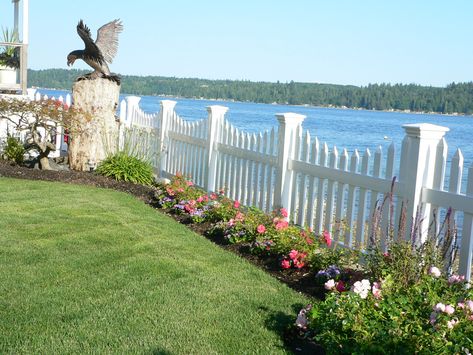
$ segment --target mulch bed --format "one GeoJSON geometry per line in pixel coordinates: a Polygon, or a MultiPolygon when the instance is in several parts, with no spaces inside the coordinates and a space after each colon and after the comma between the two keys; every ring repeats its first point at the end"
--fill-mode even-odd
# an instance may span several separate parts
{"type": "MultiPolygon", "coordinates": [[[[157,202],[155,197],[153,188],[126,182],[117,181],[91,172],[82,172],[66,170],[58,171],[46,171],[20,166],[5,160],[0,160],[0,177],[6,177],[33,180],[49,181],[85,185],[111,189],[131,194],[152,207],[156,207],[157,202]]],[[[250,253],[248,245],[234,244],[227,244],[223,238],[208,238],[224,249],[232,252],[244,258],[253,264],[261,268],[293,289],[311,297],[323,299],[324,292],[323,287],[315,283],[315,275],[313,271],[292,269],[282,270],[278,261],[271,257],[258,256],[250,253]]],[[[286,339],[288,347],[298,354],[310,353],[315,355],[324,353],[321,347],[311,342],[301,341],[295,336],[288,334],[286,339]]],[[[159,210],[206,238],[206,233],[210,228],[210,223],[194,223],[186,216],[174,214],[164,210],[159,210]]]]}

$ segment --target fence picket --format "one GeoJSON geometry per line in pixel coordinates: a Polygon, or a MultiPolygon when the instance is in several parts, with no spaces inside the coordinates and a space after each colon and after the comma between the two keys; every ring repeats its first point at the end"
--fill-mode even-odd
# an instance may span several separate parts
{"type": "MultiPolygon", "coordinates": [[[[334,204],[335,194],[338,183],[330,178],[327,185],[327,194],[325,220],[325,224],[324,229],[332,233],[333,220],[334,204]]],[[[337,169],[338,155],[338,151],[335,145],[330,156],[330,169],[337,169]]]]}
{"type": "MultiPolygon", "coordinates": [[[[298,210],[299,210],[297,223],[301,226],[303,226],[307,223],[305,218],[307,214],[306,210],[307,208],[307,191],[308,187],[306,184],[306,182],[309,178],[307,174],[301,173],[300,183],[299,198],[298,210]]],[[[309,131],[306,131],[304,138],[302,142],[302,146],[300,160],[305,162],[309,162],[310,154],[310,145],[311,139],[309,131]]]]}
{"type": "MultiPolygon", "coordinates": [[[[355,202],[356,204],[355,198],[356,186],[350,184],[348,190],[347,213],[346,218],[347,224],[347,228],[345,234],[345,240],[344,245],[351,247],[353,246],[353,235],[354,237],[353,228],[354,224],[355,202]]],[[[359,161],[360,159],[358,150],[355,150],[351,157],[350,164],[350,173],[356,173],[358,169],[359,161]]]]}
{"type": "MultiPolygon", "coordinates": [[[[314,229],[314,224],[315,198],[316,198],[315,194],[316,180],[317,180],[315,176],[309,178],[308,202],[307,213],[307,217],[306,217],[309,228],[314,229]]],[[[318,161],[319,151],[319,141],[316,136],[311,145],[311,149],[310,162],[312,165],[316,165],[318,161]]]]}
{"type": "MultiPolygon", "coordinates": [[[[335,222],[336,226],[335,230],[333,234],[333,238],[336,244],[338,243],[342,227],[342,216],[344,207],[346,184],[340,183],[339,181],[338,185],[337,198],[335,213],[335,222]]],[[[344,172],[348,171],[348,161],[349,159],[347,150],[344,147],[340,160],[339,170],[344,171],[344,172]]]]}
{"type": "MultiPolygon", "coordinates": [[[[373,219],[377,208],[384,200],[379,198],[379,192],[371,189],[370,194],[371,194],[370,198],[370,202],[368,212],[368,217],[373,219]]],[[[375,150],[373,169],[373,177],[381,177],[381,169],[382,149],[379,145],[376,151],[375,150]]],[[[378,234],[379,230],[373,231],[373,223],[369,223],[369,227],[368,234],[370,236],[375,234],[372,233],[378,234]]]]}
{"type": "MultiPolygon", "coordinates": [[[[315,231],[317,234],[321,234],[323,230],[324,208],[325,207],[323,202],[325,195],[325,179],[319,178],[318,180],[316,209],[315,231]]],[[[328,147],[325,142],[323,148],[320,153],[319,165],[323,167],[327,167],[328,155],[328,147]]]]}
{"type": "MultiPolygon", "coordinates": [[[[473,213],[465,213],[464,216],[461,245],[459,259],[459,275],[465,275],[467,281],[470,282],[471,280],[472,259],[473,247],[473,213]]],[[[466,196],[473,198],[473,163],[468,169],[468,177],[466,191],[466,196]]]]}
{"type": "MultiPolygon", "coordinates": [[[[359,247],[363,246],[364,242],[365,232],[366,212],[367,188],[360,188],[359,201],[357,221],[356,230],[356,242],[359,247]]],[[[368,175],[369,171],[369,162],[371,155],[369,149],[366,149],[364,156],[363,154],[362,162],[361,175],[368,175]]]]}

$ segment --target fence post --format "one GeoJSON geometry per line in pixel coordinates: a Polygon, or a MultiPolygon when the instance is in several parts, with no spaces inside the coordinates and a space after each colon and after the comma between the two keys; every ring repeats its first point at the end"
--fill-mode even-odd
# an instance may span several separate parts
{"type": "Polygon", "coordinates": [[[289,161],[295,158],[296,146],[295,146],[297,134],[302,132],[302,123],[306,116],[294,113],[275,114],[279,123],[278,134],[278,164],[276,174],[274,201],[274,207],[284,207],[290,214],[292,190],[293,174],[289,161]]]}
{"type": "Polygon", "coordinates": [[[208,169],[207,180],[205,185],[206,191],[215,191],[219,187],[216,186],[217,180],[218,144],[221,140],[221,136],[224,120],[225,113],[228,111],[228,107],[217,105],[207,106],[208,116],[208,132],[207,141],[208,161],[207,159],[208,169]]]}
{"type": "Polygon", "coordinates": [[[125,98],[127,105],[126,104],[126,109],[125,124],[127,128],[130,128],[132,124],[134,116],[134,114],[139,107],[139,103],[141,99],[141,97],[135,96],[127,96],[125,98]]]}
{"type": "MultiPolygon", "coordinates": [[[[425,123],[419,124],[407,124],[402,126],[406,134],[403,141],[402,147],[400,167],[400,181],[402,188],[401,194],[406,208],[406,238],[410,237],[414,227],[423,227],[415,234],[420,235],[422,242],[427,236],[428,228],[430,224],[431,210],[430,204],[421,207],[421,195],[423,187],[432,188],[434,184],[435,171],[440,168],[441,160],[437,158],[438,147],[449,128],[425,123]],[[416,222],[422,225],[415,225],[416,222]]],[[[397,216],[401,216],[399,206],[397,216]]]]}
{"type": "Polygon", "coordinates": [[[168,154],[168,146],[167,148],[168,140],[168,131],[170,126],[171,118],[174,112],[174,108],[176,104],[176,101],[168,100],[162,100],[160,104],[160,111],[159,115],[160,127],[158,140],[159,144],[158,148],[160,164],[160,171],[159,173],[160,177],[165,177],[166,173],[166,169],[168,154]]]}

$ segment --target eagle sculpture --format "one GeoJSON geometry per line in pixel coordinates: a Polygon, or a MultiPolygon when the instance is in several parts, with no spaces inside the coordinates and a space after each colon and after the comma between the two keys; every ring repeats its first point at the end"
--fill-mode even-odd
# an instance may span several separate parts
{"type": "Polygon", "coordinates": [[[116,19],[104,25],[98,29],[95,43],[92,39],[90,29],[80,20],[77,26],[77,30],[78,34],[85,43],[85,50],[75,50],[69,53],[67,57],[67,65],[72,66],[76,59],[81,59],[94,69],[94,72],[88,74],[83,77],[78,78],[78,80],[85,79],[94,79],[100,77],[107,78],[117,82],[118,85],[121,81],[117,75],[112,75],[110,71],[107,63],[111,63],[117,52],[118,44],[118,35],[123,30],[123,26],[120,20],[116,19]]]}

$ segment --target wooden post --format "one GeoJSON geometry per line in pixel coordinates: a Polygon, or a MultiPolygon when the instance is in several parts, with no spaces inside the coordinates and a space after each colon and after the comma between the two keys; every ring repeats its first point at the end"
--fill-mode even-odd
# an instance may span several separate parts
{"type": "MultiPolygon", "coordinates": [[[[442,142],[445,133],[449,131],[449,128],[430,124],[423,123],[419,124],[411,124],[403,125],[406,135],[403,141],[401,154],[400,173],[400,184],[402,189],[401,193],[406,209],[406,238],[411,237],[411,231],[413,227],[423,227],[418,233],[423,241],[427,237],[428,227],[430,223],[431,209],[431,204],[421,205],[421,193],[423,187],[432,188],[434,183],[435,170],[440,168],[441,160],[437,155],[438,147],[442,142]],[[421,226],[414,226],[415,220],[422,221],[421,226]]],[[[398,209],[397,216],[400,217],[400,203],[398,203],[398,209]]]]}
{"type": "Polygon", "coordinates": [[[227,107],[216,105],[207,107],[208,115],[208,131],[207,142],[208,158],[207,162],[208,166],[208,173],[205,186],[208,191],[216,191],[217,173],[218,149],[217,145],[221,140],[221,135],[225,114],[228,110],[227,107]]]}
{"type": "Polygon", "coordinates": [[[306,116],[294,113],[275,114],[279,123],[278,136],[278,167],[276,173],[276,179],[274,201],[274,206],[286,208],[290,215],[291,200],[292,192],[293,172],[290,166],[289,161],[295,158],[296,147],[295,146],[297,134],[301,134],[302,123],[306,116]]]}
{"type": "Polygon", "coordinates": [[[176,104],[176,101],[168,100],[162,100],[160,104],[160,108],[159,119],[160,123],[159,136],[159,144],[158,148],[160,163],[160,171],[159,173],[160,177],[166,177],[166,167],[168,156],[167,146],[168,144],[168,132],[171,120],[174,113],[174,108],[176,104]]]}
{"type": "Polygon", "coordinates": [[[76,81],[73,86],[73,103],[75,108],[82,111],[83,115],[78,118],[77,126],[71,132],[71,138],[69,146],[69,163],[72,170],[87,171],[96,167],[99,162],[105,159],[107,155],[116,151],[118,143],[118,123],[116,119],[116,110],[118,105],[120,86],[114,82],[103,78],[99,78],[92,80],[86,80],[76,81]]]}

